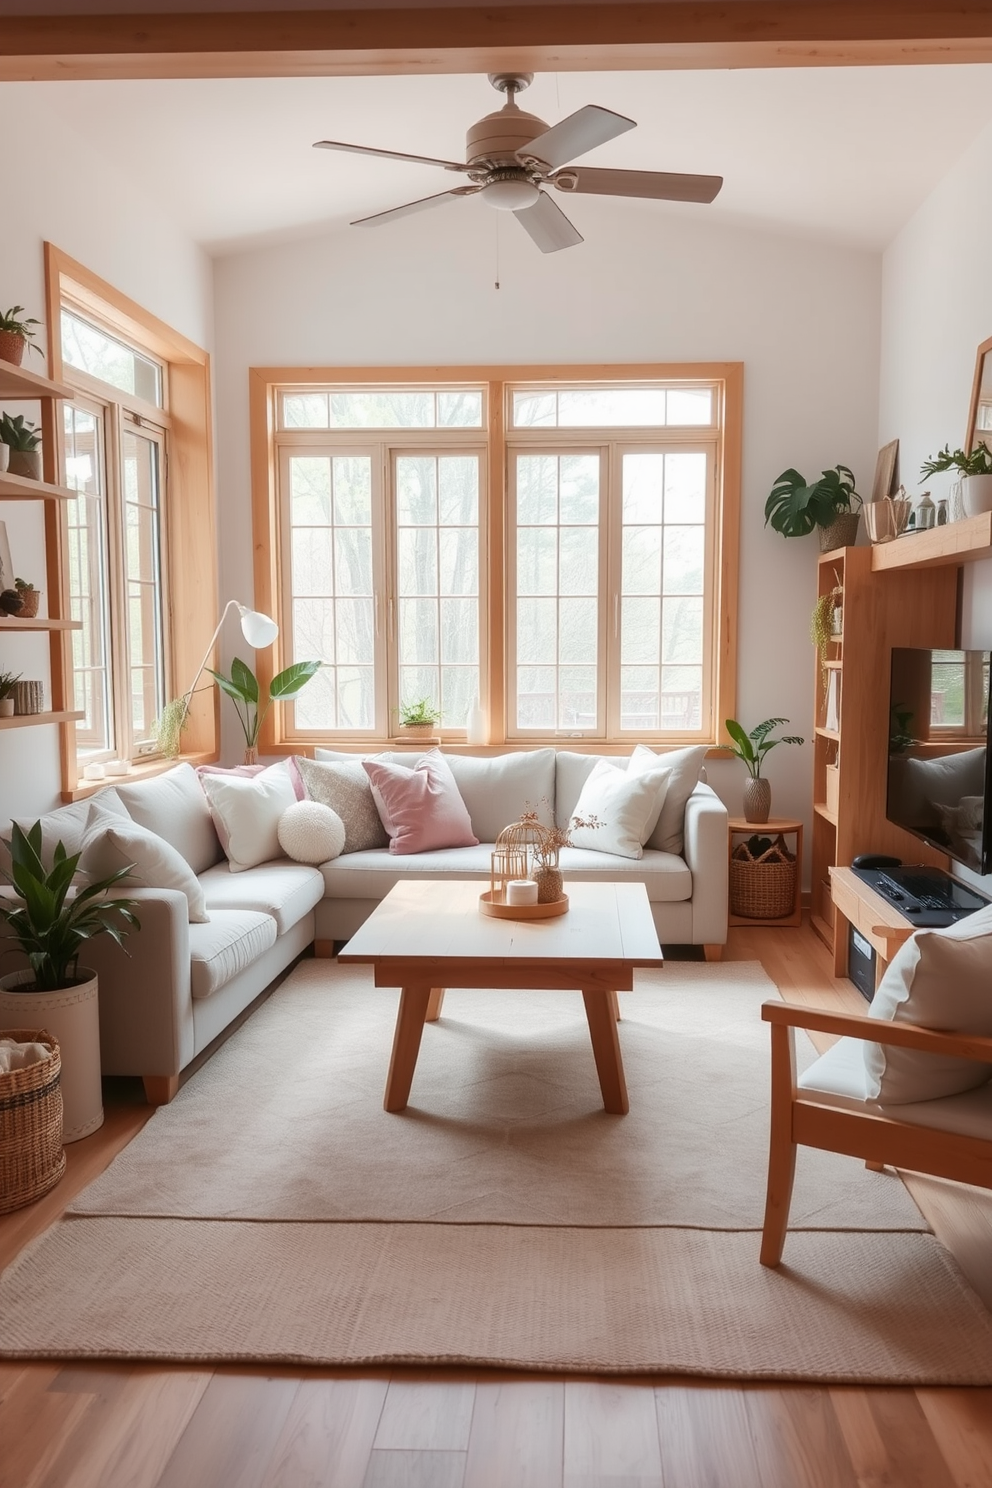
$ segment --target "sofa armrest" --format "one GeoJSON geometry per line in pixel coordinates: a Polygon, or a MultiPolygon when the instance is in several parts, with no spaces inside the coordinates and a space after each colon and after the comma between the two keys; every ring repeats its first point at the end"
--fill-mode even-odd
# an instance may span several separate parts
{"type": "Polygon", "coordinates": [[[88,943],[83,959],[97,971],[99,983],[102,1073],[109,1075],[174,1076],[190,1061],[195,1051],[190,976],[190,950],[187,899],[179,890],[122,887],[121,894],[136,901],[135,911],[142,927],[127,934],[123,949],[105,934],[88,943]]]}
{"type": "Polygon", "coordinates": [[[693,943],[720,945],[726,943],[728,923],[728,810],[710,787],[699,782],[686,803],[684,822],[684,858],[692,876],[692,907],[693,943]]]}

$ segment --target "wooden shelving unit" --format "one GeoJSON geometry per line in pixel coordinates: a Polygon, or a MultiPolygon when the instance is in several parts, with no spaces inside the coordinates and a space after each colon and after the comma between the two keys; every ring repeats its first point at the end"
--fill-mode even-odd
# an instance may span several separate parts
{"type": "Polygon", "coordinates": [[[39,713],[0,718],[0,730],[48,724],[64,723],[81,719],[86,715],[80,711],[46,711],[39,713]]]}
{"type": "Polygon", "coordinates": [[[77,493],[70,488],[5,472],[0,473],[0,500],[72,500],[77,493]]]}
{"type": "Polygon", "coordinates": [[[0,633],[7,631],[12,632],[74,631],[82,629],[82,622],[78,621],[38,616],[32,619],[26,619],[22,620],[15,617],[0,617],[0,633]]]}
{"type": "Polygon", "coordinates": [[[898,570],[950,566],[956,567],[966,562],[977,561],[992,556],[992,513],[986,513],[922,532],[907,534],[888,543],[876,545],[871,549],[872,559],[871,567],[874,574],[898,570]]]}
{"type": "Polygon", "coordinates": [[[890,650],[893,646],[954,647],[956,636],[957,558],[934,558],[928,539],[967,526],[966,541],[975,533],[968,523],[958,523],[935,532],[873,548],[847,548],[820,556],[817,594],[829,594],[839,580],[842,589],[843,630],[829,641],[826,672],[836,678],[839,728],[825,727],[826,693],[818,659],[815,680],[814,794],[812,832],[811,923],[828,945],[833,945],[834,917],[829,870],[838,865],[846,867],[859,852],[891,853],[905,860],[947,867],[948,858],[886,821],[886,801],[890,650]],[[897,549],[905,541],[904,556],[914,555],[913,563],[890,563],[879,569],[875,555],[897,549]],[[827,805],[829,767],[833,804],[827,805]],[[911,545],[916,542],[929,544],[925,550],[911,545]]]}

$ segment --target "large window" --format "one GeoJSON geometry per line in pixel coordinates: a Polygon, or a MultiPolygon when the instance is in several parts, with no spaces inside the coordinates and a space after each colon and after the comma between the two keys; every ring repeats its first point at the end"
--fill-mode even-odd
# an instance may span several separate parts
{"type": "Polygon", "coordinates": [[[616,369],[583,379],[575,367],[547,377],[545,369],[459,369],[444,382],[410,373],[340,374],[302,384],[284,372],[253,372],[253,432],[256,472],[267,471],[265,491],[256,492],[256,602],[268,598],[282,619],[278,664],[318,657],[325,665],[294,708],[286,707],[270,742],[373,741],[392,737],[402,705],[425,697],[439,711],[441,736],[456,742],[476,697],[488,712],[491,742],[585,739],[621,746],[638,737],[665,743],[715,740],[718,720],[732,713],[740,368],[663,369],[616,369]]]}

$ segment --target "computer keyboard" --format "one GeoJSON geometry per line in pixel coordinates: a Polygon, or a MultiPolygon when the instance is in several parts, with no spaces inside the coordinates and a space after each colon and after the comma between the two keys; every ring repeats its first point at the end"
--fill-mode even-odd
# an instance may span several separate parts
{"type": "Polygon", "coordinates": [[[927,874],[903,874],[898,881],[886,873],[880,872],[878,881],[896,900],[912,899],[924,908],[935,909],[951,908],[955,906],[953,886],[949,882],[946,889],[927,874]]]}

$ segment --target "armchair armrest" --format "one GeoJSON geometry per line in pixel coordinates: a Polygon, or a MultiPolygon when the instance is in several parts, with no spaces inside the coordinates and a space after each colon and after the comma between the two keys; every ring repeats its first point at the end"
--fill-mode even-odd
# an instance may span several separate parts
{"type": "Polygon", "coordinates": [[[930,1029],[904,1022],[892,1022],[862,1015],[840,1014],[821,1009],[797,1006],[776,1001],[767,1001],[762,1004],[762,1020],[792,1029],[797,1027],[866,1041],[992,1063],[992,1037],[960,1034],[930,1029]]]}

